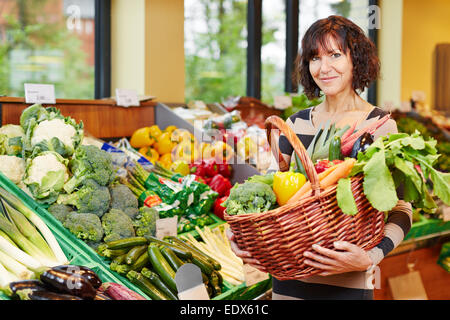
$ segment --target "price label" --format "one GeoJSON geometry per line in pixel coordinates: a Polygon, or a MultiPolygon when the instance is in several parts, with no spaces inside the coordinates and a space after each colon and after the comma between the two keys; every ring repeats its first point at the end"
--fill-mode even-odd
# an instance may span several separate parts
{"type": "Polygon", "coordinates": [[[56,104],[54,84],[40,84],[24,83],[25,98],[25,102],[28,103],[51,104],[56,104]]]}
{"type": "Polygon", "coordinates": [[[172,217],[170,218],[165,218],[156,220],[156,236],[158,239],[162,239],[167,236],[177,236],[177,217],[172,217]]]}
{"type": "Polygon", "coordinates": [[[449,206],[445,206],[443,209],[443,221],[446,222],[450,221],[450,208],[449,206]]]}
{"type": "Polygon", "coordinates": [[[138,106],[140,105],[137,93],[133,90],[123,89],[116,88],[116,104],[119,106],[127,107],[134,106],[138,106]]]}
{"type": "Polygon", "coordinates": [[[243,266],[245,282],[247,286],[251,286],[252,285],[268,279],[268,273],[263,272],[250,265],[246,264],[243,265],[243,266]]]}
{"type": "Polygon", "coordinates": [[[175,275],[175,281],[178,293],[179,300],[208,300],[210,299],[206,288],[203,282],[200,268],[192,263],[186,263],[181,266],[177,271],[175,275]]]}

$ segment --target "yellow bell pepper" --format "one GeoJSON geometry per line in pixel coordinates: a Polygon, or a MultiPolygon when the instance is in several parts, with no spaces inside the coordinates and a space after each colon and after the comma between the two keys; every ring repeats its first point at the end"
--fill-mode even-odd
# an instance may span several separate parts
{"type": "Polygon", "coordinates": [[[173,131],[177,129],[177,127],[173,125],[171,125],[167,126],[164,130],[166,132],[172,133],[173,131]]]}
{"type": "Polygon", "coordinates": [[[303,174],[294,172],[287,171],[289,172],[277,172],[274,174],[273,185],[273,190],[275,194],[277,199],[277,203],[281,206],[287,203],[290,198],[306,183],[306,178],[303,174]]]}
{"type": "Polygon", "coordinates": [[[188,141],[184,141],[177,145],[177,147],[172,150],[172,158],[175,160],[181,160],[185,161],[189,163],[193,163],[194,162],[200,158],[201,154],[195,144],[188,141]]]}
{"type": "Polygon", "coordinates": [[[133,132],[133,133],[130,139],[130,145],[134,148],[138,148],[151,146],[155,141],[152,137],[151,134],[151,127],[142,127],[144,128],[140,128],[133,132]]]}
{"type": "Polygon", "coordinates": [[[187,162],[182,160],[178,160],[174,162],[173,162],[170,167],[170,170],[176,173],[178,173],[184,176],[190,174],[190,170],[189,166],[187,162]]]}
{"type": "Polygon", "coordinates": [[[165,154],[170,153],[175,145],[171,140],[170,137],[170,133],[166,132],[165,132],[160,135],[155,144],[154,147],[159,154],[161,155],[165,154]]]}
{"type": "Polygon", "coordinates": [[[171,153],[166,153],[168,154],[164,154],[159,158],[158,163],[159,163],[165,168],[169,170],[172,164],[172,158],[171,153]]]}
{"type": "Polygon", "coordinates": [[[154,140],[158,140],[160,136],[161,136],[163,132],[162,131],[158,126],[159,125],[151,125],[153,126],[149,127],[149,131],[150,135],[154,140]]]}
{"type": "Polygon", "coordinates": [[[159,153],[153,148],[147,147],[143,147],[139,149],[139,153],[140,153],[147,159],[151,162],[154,163],[159,159],[159,153]]]}

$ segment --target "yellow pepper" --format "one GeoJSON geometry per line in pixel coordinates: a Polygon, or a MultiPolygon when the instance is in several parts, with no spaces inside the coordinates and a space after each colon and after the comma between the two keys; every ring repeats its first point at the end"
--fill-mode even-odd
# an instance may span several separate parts
{"type": "Polygon", "coordinates": [[[176,173],[178,173],[184,176],[188,175],[190,173],[190,169],[188,163],[185,161],[181,160],[177,160],[171,164],[170,170],[176,173]]]}
{"type": "Polygon", "coordinates": [[[188,141],[185,141],[178,144],[177,147],[172,150],[172,157],[174,160],[183,160],[189,163],[193,163],[194,162],[200,158],[201,154],[195,144],[188,141]]]}
{"type": "Polygon", "coordinates": [[[287,171],[289,172],[277,172],[274,174],[273,185],[273,190],[276,195],[277,199],[277,203],[281,206],[287,203],[290,198],[306,183],[306,178],[303,174],[294,172],[287,171]]]}
{"type": "Polygon", "coordinates": [[[142,127],[144,128],[137,129],[132,135],[130,139],[130,145],[134,148],[138,148],[151,146],[155,141],[152,137],[151,134],[151,127],[142,127]]]}
{"type": "Polygon", "coordinates": [[[172,162],[171,153],[168,153],[161,156],[160,157],[158,161],[161,165],[167,169],[170,169],[170,167],[172,164],[172,162]]]}
{"type": "Polygon", "coordinates": [[[162,131],[158,126],[159,125],[151,125],[153,126],[149,127],[149,131],[150,135],[154,140],[158,140],[160,136],[161,136],[163,132],[162,131]]]}
{"type": "Polygon", "coordinates": [[[139,149],[139,153],[140,153],[147,159],[151,162],[154,163],[159,159],[159,155],[157,151],[153,148],[147,147],[143,147],[139,149]]]}
{"type": "Polygon", "coordinates": [[[165,132],[160,135],[155,144],[154,147],[159,154],[161,155],[166,154],[171,152],[175,145],[171,140],[170,137],[170,133],[166,132],[165,132]]]}
{"type": "Polygon", "coordinates": [[[164,130],[164,132],[167,132],[172,133],[175,129],[176,131],[177,127],[173,125],[171,125],[167,126],[164,130]]]}

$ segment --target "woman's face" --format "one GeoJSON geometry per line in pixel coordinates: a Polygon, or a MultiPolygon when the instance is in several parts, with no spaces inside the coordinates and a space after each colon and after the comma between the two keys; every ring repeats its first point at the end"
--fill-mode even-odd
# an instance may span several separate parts
{"type": "Polygon", "coordinates": [[[344,54],[339,48],[339,46],[335,40],[331,36],[328,40],[330,47],[328,50],[320,47],[318,55],[312,58],[309,63],[310,73],[316,83],[323,93],[328,96],[332,96],[352,88],[353,72],[353,66],[349,50],[347,50],[347,54],[344,54]]]}

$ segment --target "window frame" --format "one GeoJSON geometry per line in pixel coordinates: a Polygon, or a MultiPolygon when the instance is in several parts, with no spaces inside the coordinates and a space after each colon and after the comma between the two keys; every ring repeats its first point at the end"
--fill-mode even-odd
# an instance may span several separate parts
{"type": "Polygon", "coordinates": [[[94,80],[95,82],[94,97],[96,99],[106,98],[111,96],[111,0],[95,0],[95,65],[94,80]]]}

